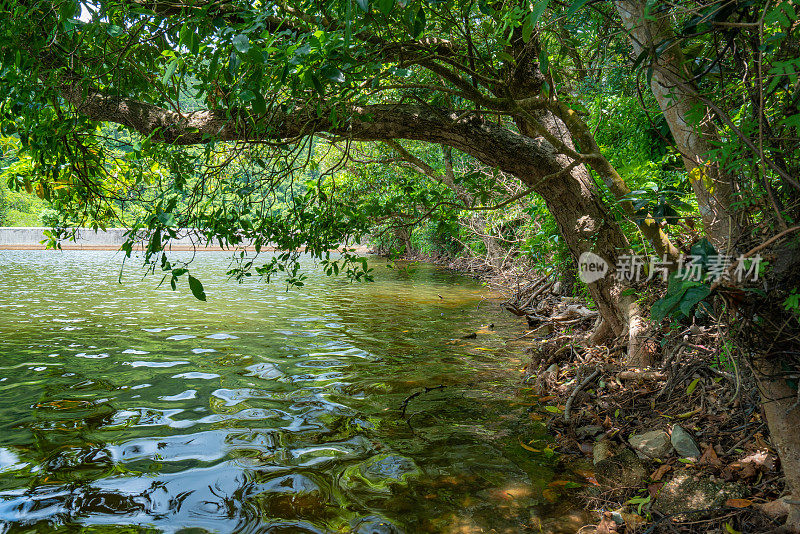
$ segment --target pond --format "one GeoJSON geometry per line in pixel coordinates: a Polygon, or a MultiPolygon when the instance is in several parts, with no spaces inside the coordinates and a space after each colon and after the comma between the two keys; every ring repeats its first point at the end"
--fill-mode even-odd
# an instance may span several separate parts
{"type": "Polygon", "coordinates": [[[212,532],[534,532],[568,509],[562,496],[553,497],[555,457],[524,450],[519,441],[547,440],[542,425],[532,417],[531,392],[519,387],[523,357],[507,349],[503,340],[520,325],[484,299],[492,293],[474,280],[432,266],[406,265],[391,269],[379,258],[373,261],[377,281],[364,284],[326,276],[306,261],[309,278],[300,290],[251,280],[241,285],[225,278],[229,254],[208,252],[197,255],[191,270],[204,282],[208,302],[196,301],[185,287],[173,292],[128,263],[120,284],[121,255],[111,251],[0,251],[0,519],[2,532],[212,532]]]}

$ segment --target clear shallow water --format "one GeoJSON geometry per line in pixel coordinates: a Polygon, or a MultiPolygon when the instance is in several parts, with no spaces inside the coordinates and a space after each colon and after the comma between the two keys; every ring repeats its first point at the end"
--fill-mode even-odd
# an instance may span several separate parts
{"type": "Polygon", "coordinates": [[[285,292],[282,285],[226,281],[227,254],[206,252],[196,258],[192,271],[204,282],[209,302],[194,301],[186,287],[175,293],[128,266],[121,286],[118,282],[121,257],[109,252],[0,251],[0,519],[8,532],[72,532],[85,527],[91,532],[462,532],[533,530],[559,506],[541,494],[554,475],[545,460],[520,448],[519,441],[545,436],[529,415],[530,397],[517,389],[521,360],[502,348],[502,339],[480,326],[503,318],[480,300],[487,292],[473,281],[430,266],[391,271],[375,260],[376,283],[356,284],[322,275],[310,265],[306,288],[285,292]],[[481,332],[476,340],[459,339],[475,329],[481,332]]]}

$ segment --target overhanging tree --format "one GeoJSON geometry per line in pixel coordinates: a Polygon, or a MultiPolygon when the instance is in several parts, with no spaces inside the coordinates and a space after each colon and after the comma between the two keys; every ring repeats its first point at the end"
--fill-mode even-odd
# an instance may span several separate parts
{"type": "MultiPolygon", "coordinates": [[[[574,257],[592,251],[614,266],[619,255],[631,252],[628,241],[599,194],[587,164],[608,175],[608,161],[588,142],[574,111],[557,99],[540,70],[535,25],[547,3],[539,3],[535,10],[459,2],[434,4],[386,1],[374,4],[345,2],[253,5],[216,1],[191,4],[135,1],[104,2],[88,25],[75,21],[76,5],[71,1],[15,3],[4,26],[5,102],[5,126],[19,132],[25,149],[41,160],[39,180],[46,194],[63,185],[70,197],[63,205],[78,210],[97,205],[108,177],[96,126],[113,122],[137,133],[141,139],[131,157],[134,161],[159,160],[170,173],[161,183],[167,190],[163,202],[156,202],[147,227],[158,238],[148,250],[157,251],[170,238],[170,228],[182,225],[207,229],[209,237],[234,238],[199,212],[176,213],[177,202],[167,200],[170,191],[202,199],[205,178],[189,186],[183,176],[199,161],[208,170],[212,165],[177,148],[203,144],[206,158],[223,142],[273,147],[278,154],[301,153],[315,134],[366,141],[410,139],[453,147],[520,179],[547,202],[574,257]]],[[[629,323],[639,321],[637,306],[622,282],[609,275],[588,287],[605,321],[616,336],[627,332],[629,323]]],[[[320,240],[319,225],[310,224],[286,242],[282,225],[252,229],[250,236],[287,245],[303,243],[320,252],[336,238],[330,231],[320,240]]],[[[236,216],[215,212],[215,216],[236,225],[236,216]]],[[[642,363],[636,350],[631,362],[642,363]]]]}
{"type": "MultiPolygon", "coordinates": [[[[604,158],[579,113],[562,96],[541,63],[543,52],[536,28],[550,2],[503,4],[483,1],[349,0],[268,2],[111,0],[98,3],[87,24],[75,19],[79,5],[74,0],[9,2],[0,24],[2,75],[0,128],[19,137],[22,151],[33,158],[40,194],[55,201],[64,213],[89,214],[98,222],[113,215],[112,204],[137,195],[149,209],[134,228],[149,231],[148,253],[174,278],[186,272],[157,254],[182,227],[200,228],[209,238],[235,245],[246,239],[292,249],[303,245],[320,257],[350,233],[362,231],[366,223],[344,206],[332,212],[321,187],[298,195],[289,187],[288,211],[276,212],[270,196],[280,182],[295,177],[311,162],[316,138],[340,142],[413,140],[451,147],[519,179],[546,202],[573,257],[592,251],[612,266],[632,248],[589,171],[593,170],[615,196],[624,198],[630,191],[611,164],[604,158]],[[109,149],[109,124],[134,134],[121,155],[109,149]],[[227,175],[223,169],[235,162],[241,172],[227,175]]],[[[629,363],[640,364],[648,361],[637,340],[644,329],[638,307],[624,282],[608,275],[588,287],[610,333],[630,336],[629,363]]],[[[639,225],[659,253],[674,257],[677,252],[651,218],[645,218],[639,225]]],[[[267,276],[280,267],[275,262],[262,266],[244,261],[241,274],[251,266],[267,276]]],[[[632,208],[622,201],[623,214],[632,208]]]]}

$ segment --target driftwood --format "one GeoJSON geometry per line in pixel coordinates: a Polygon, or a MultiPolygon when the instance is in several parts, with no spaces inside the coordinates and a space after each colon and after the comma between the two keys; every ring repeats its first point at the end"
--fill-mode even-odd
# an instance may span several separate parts
{"type": "Polygon", "coordinates": [[[525,314],[529,327],[533,327],[539,323],[544,323],[551,322],[563,326],[575,324],[579,323],[586,319],[599,316],[597,310],[591,310],[581,305],[568,305],[564,310],[557,315],[547,317],[533,314],[525,314]]]}

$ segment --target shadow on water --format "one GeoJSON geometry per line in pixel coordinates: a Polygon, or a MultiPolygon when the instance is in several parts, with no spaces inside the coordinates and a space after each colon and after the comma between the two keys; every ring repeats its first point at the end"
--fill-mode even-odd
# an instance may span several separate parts
{"type": "Polygon", "coordinates": [[[357,285],[310,270],[306,288],[286,292],[279,286],[225,281],[226,254],[206,253],[197,258],[194,273],[204,281],[210,301],[202,303],[183,292],[155,287],[156,281],[129,269],[123,286],[117,283],[120,258],[108,252],[0,252],[0,521],[0,532],[164,532],[524,532],[559,523],[570,507],[563,495],[553,498],[554,459],[524,451],[518,440],[548,439],[539,423],[532,420],[524,392],[517,389],[521,357],[504,349],[501,336],[480,325],[504,319],[481,300],[486,292],[477,282],[430,266],[388,270],[376,259],[377,282],[357,285]],[[461,340],[463,333],[481,331],[476,340],[461,340]]]}

